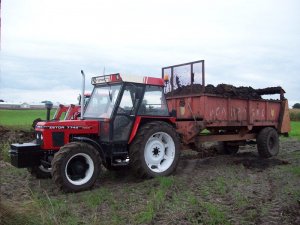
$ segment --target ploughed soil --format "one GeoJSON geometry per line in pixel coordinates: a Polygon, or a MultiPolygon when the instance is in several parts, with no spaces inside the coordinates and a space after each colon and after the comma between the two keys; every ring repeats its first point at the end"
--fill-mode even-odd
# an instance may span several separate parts
{"type": "MultiPolygon", "coordinates": [[[[42,224],[182,224],[300,224],[300,141],[294,139],[282,138],[279,155],[269,159],[263,159],[258,156],[255,146],[241,146],[239,152],[234,155],[220,155],[216,153],[213,143],[203,146],[200,152],[189,150],[182,151],[180,162],[174,175],[168,178],[169,185],[158,179],[143,180],[135,178],[129,169],[118,171],[108,171],[103,168],[102,172],[93,189],[89,191],[73,194],[65,194],[58,190],[50,178],[39,180],[31,176],[26,169],[16,169],[2,158],[0,162],[1,178],[1,188],[0,221],[5,222],[21,213],[33,213],[36,218],[41,218],[42,224]]],[[[5,148],[4,140],[14,141],[18,139],[24,141],[32,138],[31,132],[15,132],[0,127],[2,154],[5,148]]]]}
{"type": "Polygon", "coordinates": [[[216,86],[209,84],[205,86],[204,91],[202,85],[198,84],[191,84],[193,85],[180,86],[176,89],[171,92],[167,93],[167,97],[184,95],[197,94],[202,93],[202,91],[207,94],[222,95],[220,96],[235,98],[257,99],[262,99],[261,95],[268,94],[280,94],[280,93],[282,89],[281,87],[270,87],[262,89],[255,89],[249,86],[250,87],[239,86],[241,87],[236,87],[232,85],[228,84],[219,84],[216,86]]]}

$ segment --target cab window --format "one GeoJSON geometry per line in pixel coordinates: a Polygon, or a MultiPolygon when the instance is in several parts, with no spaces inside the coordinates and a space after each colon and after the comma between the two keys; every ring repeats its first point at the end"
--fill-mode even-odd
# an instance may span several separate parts
{"type": "Polygon", "coordinates": [[[163,87],[155,86],[146,86],[144,97],[140,106],[138,113],[140,115],[146,115],[163,116],[167,116],[169,115],[167,106],[165,98],[163,91],[163,87]]]}

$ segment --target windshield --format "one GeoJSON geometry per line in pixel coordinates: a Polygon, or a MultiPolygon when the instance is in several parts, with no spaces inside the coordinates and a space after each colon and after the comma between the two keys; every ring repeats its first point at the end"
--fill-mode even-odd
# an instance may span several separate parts
{"type": "Polygon", "coordinates": [[[97,118],[110,118],[112,112],[117,98],[120,90],[121,85],[115,85],[111,86],[103,86],[95,87],[91,97],[84,113],[84,117],[97,118]]]}

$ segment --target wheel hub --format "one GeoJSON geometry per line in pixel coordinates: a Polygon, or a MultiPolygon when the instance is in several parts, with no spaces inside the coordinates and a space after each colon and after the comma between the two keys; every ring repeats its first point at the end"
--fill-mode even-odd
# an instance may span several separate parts
{"type": "Polygon", "coordinates": [[[154,156],[158,156],[160,152],[160,148],[156,147],[155,147],[152,152],[153,152],[153,154],[154,156]]]}
{"type": "Polygon", "coordinates": [[[174,142],[171,137],[171,136],[164,132],[157,132],[150,137],[146,143],[144,153],[145,161],[149,169],[150,169],[154,172],[162,172],[166,170],[171,166],[175,156],[175,147],[174,142]]]}
{"type": "Polygon", "coordinates": [[[148,146],[147,147],[147,156],[150,161],[156,163],[160,162],[163,159],[164,155],[164,144],[159,140],[155,140],[148,146]]]}
{"type": "Polygon", "coordinates": [[[89,166],[85,163],[78,160],[76,161],[70,165],[69,170],[70,171],[68,171],[72,179],[77,179],[86,177],[85,176],[85,174],[89,166]]]}

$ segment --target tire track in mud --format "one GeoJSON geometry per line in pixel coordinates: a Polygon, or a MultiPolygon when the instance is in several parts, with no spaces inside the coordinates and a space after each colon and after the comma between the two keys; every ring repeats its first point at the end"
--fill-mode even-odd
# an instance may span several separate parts
{"type": "Polygon", "coordinates": [[[237,176],[247,176],[250,180],[250,184],[244,183],[245,187],[242,187],[241,192],[250,201],[242,207],[238,208],[233,197],[233,191],[231,190],[223,196],[220,196],[213,194],[205,200],[215,202],[228,210],[228,220],[233,224],[241,224],[241,220],[249,224],[281,224],[282,218],[282,203],[278,195],[278,189],[272,179],[269,168],[274,166],[287,164],[286,161],[274,158],[266,160],[258,157],[253,154],[246,153],[235,156],[219,156],[200,159],[182,159],[179,164],[176,174],[177,175],[183,178],[189,189],[195,190],[193,193],[201,199],[206,199],[197,191],[201,192],[201,176],[205,181],[214,180],[216,176],[223,176],[226,180],[226,173],[223,172],[225,166],[232,165],[242,164],[244,168],[244,172],[238,172],[237,176]]]}
{"type": "Polygon", "coordinates": [[[267,204],[268,212],[266,215],[261,215],[259,220],[260,224],[264,225],[271,224],[280,224],[281,222],[282,210],[282,206],[281,208],[282,202],[277,197],[276,192],[276,188],[271,178],[269,176],[267,181],[269,188],[268,193],[266,201],[267,201],[266,206],[267,204]]]}
{"type": "MultiPolygon", "coordinates": [[[[249,171],[248,172],[251,179],[251,183],[248,190],[244,192],[245,195],[249,200],[248,204],[243,207],[236,210],[236,213],[232,213],[229,217],[232,224],[240,224],[241,221],[245,221],[248,224],[265,224],[263,225],[272,224],[280,224],[281,219],[280,216],[280,211],[281,209],[279,200],[274,198],[276,197],[273,187],[270,182],[269,174],[262,174],[261,172],[249,171]]],[[[230,208],[230,204],[226,204],[232,211],[232,205],[230,208]]]]}

